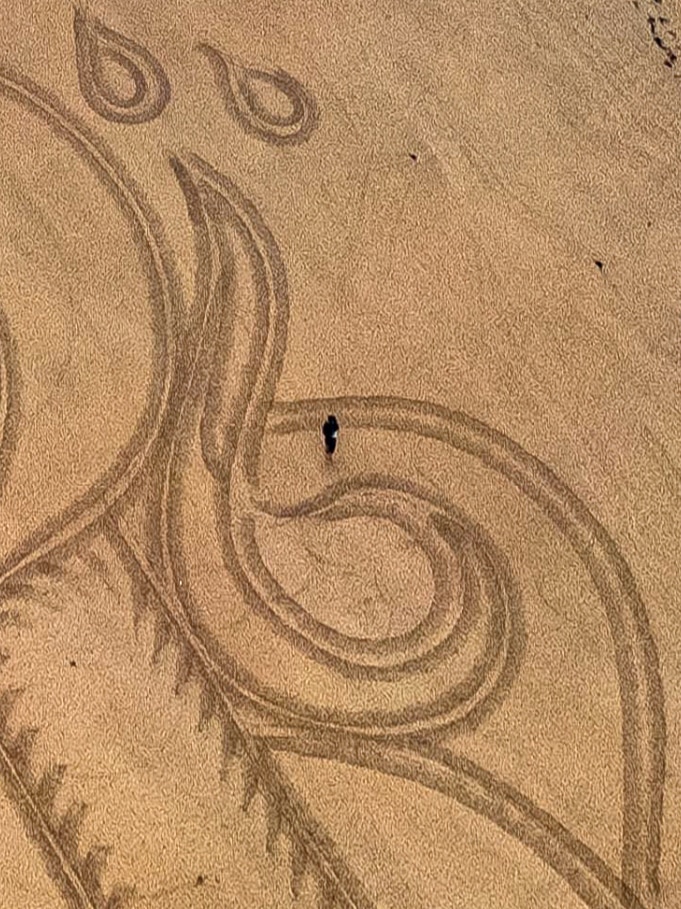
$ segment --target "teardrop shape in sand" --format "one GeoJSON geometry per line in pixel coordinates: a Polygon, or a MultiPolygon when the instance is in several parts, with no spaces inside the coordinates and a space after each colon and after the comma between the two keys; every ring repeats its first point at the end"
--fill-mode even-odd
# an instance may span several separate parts
{"type": "Polygon", "coordinates": [[[229,113],[245,132],[249,133],[266,142],[279,145],[299,144],[307,140],[318,125],[319,117],[316,101],[304,86],[286,71],[247,67],[207,44],[201,44],[198,50],[205,55],[212,68],[219,91],[229,113]]]}
{"type": "Polygon", "coordinates": [[[158,60],[142,45],[104,25],[100,20],[80,9],[76,9],[74,17],[74,32],[77,68],[81,92],[91,109],[108,121],[124,124],[137,124],[154,120],[165,108],[171,97],[171,89],[167,75],[158,60]]]}

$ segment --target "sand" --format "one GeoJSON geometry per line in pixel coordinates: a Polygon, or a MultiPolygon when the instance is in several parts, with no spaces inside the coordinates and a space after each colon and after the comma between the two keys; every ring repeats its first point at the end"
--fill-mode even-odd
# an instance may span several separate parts
{"type": "Polygon", "coordinates": [[[0,36],[0,782],[0,909],[280,909],[681,908],[681,611],[681,415],[679,104],[681,7],[670,0],[546,3],[506,0],[489,8],[455,3],[176,0],[172,4],[3,0],[0,36]],[[325,453],[322,425],[333,414],[340,425],[335,453],[325,453]]]}

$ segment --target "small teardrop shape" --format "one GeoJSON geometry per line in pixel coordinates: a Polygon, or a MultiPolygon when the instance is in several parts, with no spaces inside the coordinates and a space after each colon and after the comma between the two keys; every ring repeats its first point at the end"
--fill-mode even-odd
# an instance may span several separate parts
{"type": "Polygon", "coordinates": [[[82,8],[76,8],[74,16],[74,33],[77,69],[81,92],[91,109],[106,120],[123,124],[137,124],[157,118],[170,100],[171,90],[167,75],[158,60],[142,45],[109,28],[82,8]],[[129,85],[130,91],[126,92],[122,85],[129,85]]]}
{"type": "Polygon", "coordinates": [[[307,140],[318,124],[319,116],[316,101],[303,85],[288,73],[280,69],[271,70],[249,67],[222,53],[210,45],[203,43],[197,48],[207,59],[213,71],[217,86],[229,113],[243,130],[268,143],[280,145],[301,143],[307,140]],[[282,103],[289,109],[281,112],[282,103]]]}

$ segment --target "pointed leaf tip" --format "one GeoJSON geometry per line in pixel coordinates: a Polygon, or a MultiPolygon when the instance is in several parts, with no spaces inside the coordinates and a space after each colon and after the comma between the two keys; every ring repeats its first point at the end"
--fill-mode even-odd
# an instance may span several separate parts
{"type": "Polygon", "coordinates": [[[40,779],[36,793],[36,800],[39,805],[45,814],[49,816],[53,808],[56,797],[61,786],[67,769],[66,764],[55,764],[48,768],[40,779]]]}
{"type": "Polygon", "coordinates": [[[79,843],[83,821],[88,807],[82,802],[74,802],[67,810],[58,827],[58,833],[62,848],[69,858],[73,861],[77,860],[79,843]]]}
{"type": "Polygon", "coordinates": [[[9,747],[8,750],[16,764],[19,771],[24,776],[30,774],[30,764],[33,751],[39,731],[36,727],[28,727],[21,730],[9,747]]]}
{"type": "Polygon", "coordinates": [[[247,812],[258,790],[259,782],[258,774],[257,770],[251,761],[245,761],[243,768],[243,786],[242,811],[247,812]]]}
{"type": "Polygon", "coordinates": [[[291,857],[291,893],[296,900],[301,894],[308,861],[307,851],[304,846],[297,837],[293,836],[291,843],[292,848],[291,857]]]}

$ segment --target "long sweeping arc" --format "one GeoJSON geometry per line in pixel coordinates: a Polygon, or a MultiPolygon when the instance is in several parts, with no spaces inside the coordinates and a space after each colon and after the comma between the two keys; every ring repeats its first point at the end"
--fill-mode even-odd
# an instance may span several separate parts
{"type": "MultiPolygon", "coordinates": [[[[433,439],[476,457],[487,467],[505,477],[547,515],[583,561],[600,596],[612,635],[620,691],[623,726],[623,823],[622,876],[625,886],[652,907],[659,899],[659,861],[665,765],[665,727],[663,695],[656,648],[645,609],[631,572],[610,535],[585,506],[548,467],[501,433],[467,415],[423,402],[390,397],[320,399],[274,404],[274,394],[284,351],[288,301],[283,264],[275,241],[259,213],[231,181],[194,156],[187,163],[186,173],[201,184],[204,192],[225,194],[235,229],[248,237],[250,267],[259,302],[255,309],[254,330],[259,340],[253,347],[260,350],[249,399],[229,422],[231,436],[226,449],[221,449],[213,413],[204,412],[201,422],[205,456],[217,482],[230,488],[240,483],[247,492],[251,505],[271,516],[289,517],[327,507],[335,499],[350,492],[339,485],[286,509],[258,495],[258,467],[264,431],[283,433],[316,431],[320,413],[341,412],[346,426],[414,434],[433,439]]],[[[249,522],[233,520],[238,533],[249,522]]],[[[252,585],[238,565],[244,587],[252,585]]],[[[241,552],[247,555],[252,538],[247,538],[241,552]]],[[[301,712],[296,721],[306,723],[307,719],[301,712]]],[[[220,528],[226,536],[227,522],[220,528]]]]}
{"type": "Polygon", "coordinates": [[[176,347],[175,331],[179,323],[180,308],[178,283],[171,254],[166,245],[160,223],[123,167],[103,143],[42,88],[3,64],[0,68],[0,94],[18,102],[44,121],[55,134],[68,142],[107,187],[130,223],[151,276],[150,298],[160,352],[160,363],[155,364],[157,375],[153,398],[139,422],[134,436],[117,461],[88,493],[59,516],[35,532],[27,542],[11,553],[0,567],[0,585],[78,535],[106,513],[128,488],[152,452],[166,420],[175,373],[176,347]]]}

